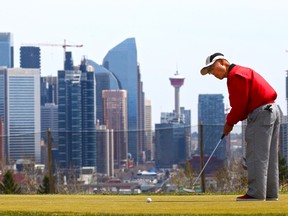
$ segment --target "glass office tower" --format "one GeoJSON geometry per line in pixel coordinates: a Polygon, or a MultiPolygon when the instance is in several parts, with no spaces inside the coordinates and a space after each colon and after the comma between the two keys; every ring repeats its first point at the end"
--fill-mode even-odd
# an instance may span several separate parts
{"type": "MultiPolygon", "coordinates": [[[[5,119],[6,121],[5,112],[5,101],[6,95],[5,97],[6,91],[6,81],[7,71],[7,67],[1,67],[0,65],[0,117],[1,117],[4,128],[5,128],[5,119]]],[[[4,148],[5,162],[9,162],[7,161],[6,161],[8,153],[7,142],[7,136],[5,136],[3,141],[4,143],[4,148]]],[[[4,129],[4,133],[5,135],[5,131],[4,129]]]]}
{"type": "Polygon", "coordinates": [[[85,58],[82,60],[80,68],[76,68],[72,70],[73,66],[72,55],[66,53],[65,70],[61,71],[58,71],[58,119],[59,123],[58,127],[59,131],[58,138],[59,136],[59,163],[61,168],[66,169],[74,169],[79,171],[81,167],[85,166],[96,167],[96,131],[95,116],[96,112],[95,107],[95,80],[93,71],[88,71],[85,58]]]}
{"type": "Polygon", "coordinates": [[[40,69],[24,69],[20,68],[16,69],[7,69],[7,70],[6,84],[5,115],[6,116],[5,123],[5,130],[7,135],[8,161],[10,162],[14,162],[19,159],[28,159],[40,163],[41,159],[40,144],[41,129],[40,116],[40,69]]]}
{"type": "Polygon", "coordinates": [[[121,86],[123,90],[127,90],[128,94],[128,128],[129,132],[128,137],[128,152],[132,154],[132,156],[137,164],[138,160],[138,126],[139,111],[138,107],[139,103],[138,99],[139,91],[139,83],[137,61],[137,54],[135,38],[128,38],[110,50],[104,58],[103,61],[103,66],[110,71],[114,71],[113,72],[119,80],[122,86],[121,86]]]}
{"type": "Polygon", "coordinates": [[[0,115],[2,119],[3,122],[5,122],[5,92],[6,86],[5,88],[6,82],[5,83],[7,72],[7,67],[1,67],[0,65],[0,115]]]}
{"type": "Polygon", "coordinates": [[[127,125],[127,91],[123,90],[105,90],[102,92],[103,98],[103,104],[104,122],[107,128],[114,131],[114,147],[113,145],[114,153],[114,168],[118,169],[123,168],[128,168],[128,160],[127,125]]]}
{"type": "Polygon", "coordinates": [[[82,157],[83,155],[82,162],[82,166],[96,167],[96,96],[95,98],[96,92],[96,83],[94,73],[94,69],[87,64],[87,61],[84,57],[81,62],[80,68],[81,74],[81,95],[82,117],[81,115],[82,121],[82,157]]]}
{"type": "Polygon", "coordinates": [[[144,148],[146,151],[146,158],[148,161],[153,160],[154,160],[155,154],[154,155],[155,150],[153,142],[153,138],[152,119],[152,105],[151,100],[146,99],[145,102],[145,115],[144,119],[145,127],[144,133],[145,131],[145,144],[144,148]]]}
{"type": "Polygon", "coordinates": [[[59,147],[59,163],[60,167],[66,169],[70,168],[75,168],[80,169],[82,162],[82,156],[81,151],[82,147],[81,120],[81,99],[80,76],[80,71],[58,71],[58,83],[59,89],[58,94],[59,98],[58,111],[58,124],[59,135],[58,133],[59,141],[58,143],[59,147]]]}
{"type": "MultiPolygon", "coordinates": [[[[224,105],[223,98],[224,98],[222,94],[200,94],[198,98],[198,114],[199,126],[202,122],[203,128],[203,136],[204,154],[211,155],[211,154],[223,133],[223,129],[225,122],[225,118],[224,105]]],[[[226,141],[227,140],[223,139],[222,143],[221,143],[214,154],[218,160],[223,160],[226,158],[226,141]]]]}
{"type": "Polygon", "coordinates": [[[94,73],[96,81],[96,119],[99,120],[100,125],[104,124],[103,113],[103,106],[102,91],[105,90],[118,90],[122,87],[119,81],[113,73],[102,66],[98,64],[91,60],[88,60],[88,65],[91,65],[94,69],[94,73]]]}
{"type": "Polygon", "coordinates": [[[52,149],[53,148],[57,148],[58,150],[58,105],[56,105],[53,103],[47,103],[43,106],[41,106],[41,126],[42,130],[41,133],[41,137],[47,144],[47,129],[50,128],[51,134],[52,149]]]}
{"type": "Polygon", "coordinates": [[[9,68],[13,68],[14,66],[14,52],[13,41],[13,37],[11,33],[6,32],[4,33],[0,33],[0,66],[5,66],[9,68]]]}
{"type": "Polygon", "coordinates": [[[23,68],[41,68],[40,57],[40,49],[39,47],[27,46],[22,46],[24,47],[20,47],[20,67],[23,68]]]}
{"type": "Polygon", "coordinates": [[[185,124],[179,123],[162,123],[158,124],[155,124],[155,161],[156,167],[161,168],[171,168],[175,164],[185,164],[185,160],[187,159],[186,152],[187,142],[186,138],[187,132],[185,124]]]}

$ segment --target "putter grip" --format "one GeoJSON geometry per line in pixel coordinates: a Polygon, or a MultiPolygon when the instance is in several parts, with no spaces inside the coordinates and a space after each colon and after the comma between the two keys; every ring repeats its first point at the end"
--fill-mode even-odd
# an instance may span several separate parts
{"type": "Polygon", "coordinates": [[[225,135],[224,133],[221,137],[221,141],[225,136],[225,135]]]}

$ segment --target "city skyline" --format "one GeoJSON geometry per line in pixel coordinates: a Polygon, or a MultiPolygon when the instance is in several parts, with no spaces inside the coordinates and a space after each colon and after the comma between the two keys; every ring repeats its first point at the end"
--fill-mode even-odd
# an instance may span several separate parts
{"type": "MultiPolygon", "coordinates": [[[[19,49],[25,43],[62,43],[65,38],[69,44],[83,44],[83,48],[69,48],[73,54],[75,62],[79,62],[83,55],[101,65],[102,60],[109,49],[127,38],[134,37],[137,45],[138,59],[146,98],[152,101],[152,124],[159,123],[161,112],[170,112],[174,108],[173,90],[169,83],[169,77],[177,71],[185,77],[185,84],[181,89],[181,106],[191,110],[192,126],[197,129],[197,99],[199,94],[223,94],[225,106],[229,106],[228,95],[225,81],[220,81],[210,76],[201,76],[199,72],[204,63],[206,57],[212,52],[221,51],[231,62],[253,68],[267,79],[278,93],[277,102],[280,106],[284,114],[286,114],[285,78],[288,67],[288,53],[284,51],[288,49],[288,32],[284,24],[288,18],[285,9],[286,2],[281,0],[276,3],[271,0],[257,1],[232,1],[222,0],[215,2],[211,0],[199,1],[190,1],[162,0],[150,2],[141,0],[135,1],[128,0],[118,1],[111,0],[98,2],[84,0],[81,5],[76,1],[51,1],[41,4],[34,0],[20,2],[12,0],[4,3],[5,10],[0,15],[1,20],[8,20],[2,24],[2,32],[12,32],[14,40],[14,67],[19,67],[19,49]],[[75,14],[84,4],[85,10],[85,20],[75,14]],[[33,13],[26,12],[33,4],[33,13]],[[13,13],[14,19],[6,19],[13,13]]],[[[57,70],[63,69],[63,51],[62,47],[41,46],[41,75],[56,75],[57,70]]]]}

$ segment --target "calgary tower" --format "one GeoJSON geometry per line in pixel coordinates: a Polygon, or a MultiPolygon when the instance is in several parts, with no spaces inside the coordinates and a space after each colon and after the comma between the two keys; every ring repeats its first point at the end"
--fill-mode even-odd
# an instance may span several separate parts
{"type": "Polygon", "coordinates": [[[178,73],[178,71],[177,70],[173,77],[171,77],[169,78],[172,86],[175,88],[175,117],[178,123],[180,120],[180,87],[184,84],[184,80],[185,78],[178,73]]]}

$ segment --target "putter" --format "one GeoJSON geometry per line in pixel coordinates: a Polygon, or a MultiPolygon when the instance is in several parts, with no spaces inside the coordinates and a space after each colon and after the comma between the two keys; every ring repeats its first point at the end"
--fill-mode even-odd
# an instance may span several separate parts
{"type": "Polygon", "coordinates": [[[210,156],[206,162],[204,166],[197,177],[192,186],[193,187],[196,183],[203,172],[208,163],[216,150],[219,145],[225,136],[225,134],[223,134],[220,139],[219,141],[212,152],[210,156]]]}

